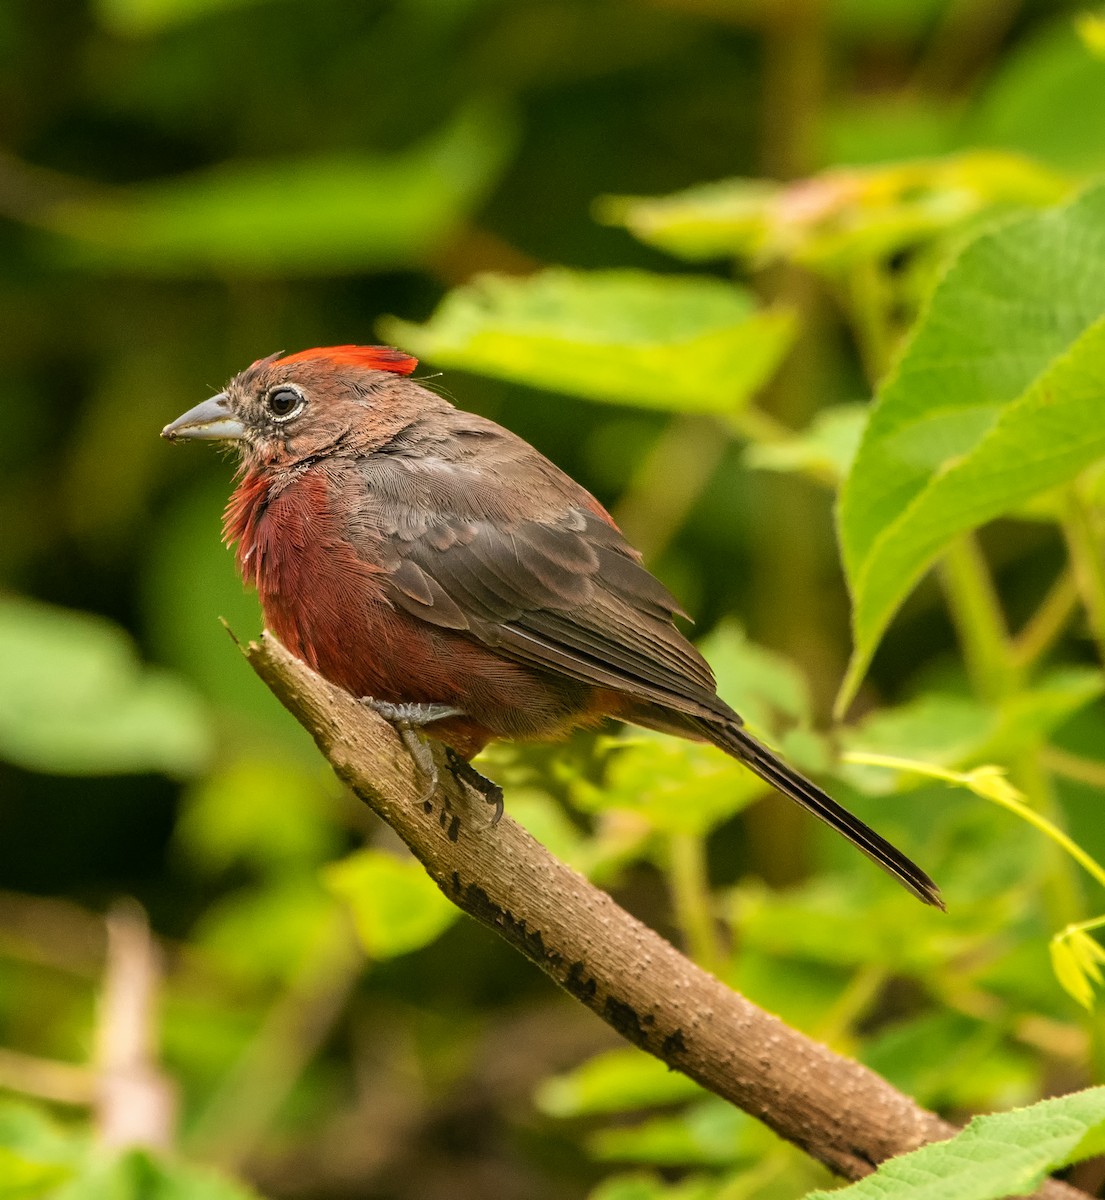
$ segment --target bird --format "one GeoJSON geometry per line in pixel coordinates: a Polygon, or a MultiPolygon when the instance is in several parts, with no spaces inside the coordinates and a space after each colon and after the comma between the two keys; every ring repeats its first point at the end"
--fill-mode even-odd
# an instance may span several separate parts
{"type": "Polygon", "coordinates": [[[528,442],[490,419],[466,412],[412,378],[418,359],[387,345],[339,345],[262,357],[161,431],[169,441],[200,439],[234,444],[240,454],[236,485],[225,509],[223,535],[245,583],[257,588],[266,626],[297,658],[401,727],[414,754],[423,734],[444,744],[450,765],[470,784],[486,783],[469,761],[492,740],[551,740],[610,718],[716,746],[840,833],[924,903],[944,908],[938,887],[921,868],[746,730],[740,716],[718,694],[712,669],[674,622],[686,615],[670,591],[650,572],[599,501],[528,442]]]}

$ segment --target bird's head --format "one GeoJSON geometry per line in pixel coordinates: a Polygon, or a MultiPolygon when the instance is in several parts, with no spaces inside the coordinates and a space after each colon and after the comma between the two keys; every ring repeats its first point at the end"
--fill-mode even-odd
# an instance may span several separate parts
{"type": "Polygon", "coordinates": [[[245,466],[286,466],[342,450],[365,453],[383,444],[428,407],[445,402],[406,379],[417,365],[417,360],[397,350],[381,346],[339,346],[309,350],[286,356],[282,352],[257,361],[232,379],[225,390],[189,410],[161,431],[168,440],[199,439],[235,443],[245,466]]]}

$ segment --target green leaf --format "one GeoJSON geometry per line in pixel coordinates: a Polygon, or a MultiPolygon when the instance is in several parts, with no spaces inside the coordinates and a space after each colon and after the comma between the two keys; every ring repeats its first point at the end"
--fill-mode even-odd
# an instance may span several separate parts
{"type": "Polygon", "coordinates": [[[711,1097],[690,1106],[678,1115],[653,1118],[634,1126],[610,1128],[596,1132],[588,1140],[588,1148],[596,1158],[608,1161],[634,1162],[659,1166],[727,1166],[748,1157],[748,1134],[752,1125],[751,1118],[727,1102],[711,1097]]]}
{"type": "Polygon", "coordinates": [[[325,869],[323,879],[330,890],[350,906],[358,935],[367,953],[375,959],[387,959],[417,950],[436,940],[457,918],[459,910],[444,896],[419,862],[413,858],[401,859],[391,854],[369,849],[357,853],[325,869]]]}
{"type": "Polygon", "coordinates": [[[1067,206],[1013,222],[976,240],[964,251],[935,292],[899,364],[880,391],[839,504],[839,534],[853,603],[854,653],[840,702],[854,694],[887,622],[924,572],[955,537],[1072,478],[1105,454],[1105,424],[1099,419],[1105,386],[1105,188],[1098,187],[1067,206]]]}
{"type": "Polygon", "coordinates": [[[714,1179],[702,1177],[692,1177],[675,1184],[670,1184],[650,1174],[634,1172],[612,1177],[606,1180],[589,1194],[588,1200],[718,1200],[729,1191],[728,1184],[714,1179]]]}
{"type": "MultiPolygon", "coordinates": [[[[577,807],[590,812],[627,811],[643,817],[655,831],[702,835],[741,810],[767,790],[766,785],[735,760],[714,747],[679,740],[666,735],[636,730],[622,739],[610,742],[613,749],[602,786],[582,777],[570,782],[570,798],[577,807]]],[[[737,624],[725,622],[703,641],[700,647],[717,674],[719,693],[745,717],[752,730],[772,730],[783,724],[791,726],[784,749],[800,765],[814,771],[825,767],[824,744],[808,730],[811,709],[808,683],[792,662],[749,641],[737,624]]]]}
{"type": "Polygon", "coordinates": [[[1084,11],[1075,18],[1075,29],[1082,43],[1092,56],[1105,61],[1105,13],[1100,12],[1084,11]]]}
{"type": "Polygon", "coordinates": [[[581,778],[570,785],[571,802],[583,811],[602,813],[618,809],[640,815],[658,832],[702,835],[739,811],[767,790],[767,786],[733,759],[714,747],[685,741],[662,734],[636,730],[614,743],[604,781],[600,786],[581,778]]]}
{"type": "Polygon", "coordinates": [[[72,1168],[62,1164],[45,1162],[37,1162],[27,1159],[7,1148],[0,1146],[0,1200],[39,1200],[53,1194],[58,1186],[72,1175],[72,1168]]]}
{"type": "MultiPolygon", "coordinates": [[[[912,759],[943,767],[961,768],[993,759],[1008,759],[1027,743],[1048,735],[1105,691],[1105,675],[1098,669],[1069,667],[1049,672],[1032,685],[993,706],[961,693],[926,692],[897,707],[876,710],[859,725],[842,730],[841,738],[844,750],[912,759]]],[[[918,785],[919,777],[889,772],[883,767],[844,763],[838,773],[867,794],[883,794],[918,785]]]]}
{"type": "Polygon", "coordinates": [[[280,878],[255,887],[243,888],[226,895],[204,910],[191,937],[197,948],[214,959],[217,966],[231,978],[255,982],[292,979],[325,941],[333,938],[333,928],[343,915],[332,897],[320,885],[314,873],[280,878]]]}
{"type": "Polygon", "coordinates": [[[257,1200],[255,1191],[208,1168],[159,1157],[141,1149],[114,1154],[94,1145],[85,1130],[64,1127],[29,1105],[10,1103],[0,1106],[0,1200],[92,1200],[257,1200]]]}
{"type": "MultiPolygon", "coordinates": [[[[998,718],[994,708],[960,693],[926,692],[899,706],[876,710],[858,725],[841,731],[845,751],[856,751],[918,760],[946,767],[961,767],[978,756],[994,735],[998,718]]],[[[881,767],[843,763],[839,774],[867,794],[885,794],[918,784],[919,776],[904,776],[881,767]]]]}
{"type": "Polygon", "coordinates": [[[941,1109],[977,1110],[981,1108],[1024,1103],[1038,1093],[1039,1065],[1025,1048],[1009,1044],[1002,1022],[973,1019],[956,1012],[937,1011],[881,1029],[863,1048],[861,1056],[865,1064],[926,1107],[941,1109]]]}
{"type": "Polygon", "coordinates": [[[126,36],[147,36],[157,34],[167,29],[231,9],[259,2],[261,0],[94,0],[93,9],[101,23],[112,32],[126,36]]]}
{"type": "Polygon", "coordinates": [[[176,1161],[163,1160],[143,1150],[130,1150],[113,1159],[93,1158],[79,1176],[57,1191],[50,1200],[257,1200],[257,1192],[206,1167],[199,1167],[176,1161]]]}
{"type": "Polygon", "coordinates": [[[856,166],[916,159],[932,159],[950,152],[958,146],[963,113],[959,104],[935,98],[931,92],[911,91],[849,94],[828,100],[824,136],[826,162],[856,166]]]}
{"type": "Polygon", "coordinates": [[[793,338],[793,318],[783,310],[757,310],[751,293],[717,279],[656,275],[634,270],[587,272],[556,268],[525,278],[485,276],[449,294],[427,325],[417,326],[391,319],[382,324],[384,337],[436,363],[596,400],[681,412],[732,413],[768,379],[793,338]]]}
{"type": "MultiPolygon", "coordinates": [[[[1094,989],[1103,983],[1102,966],[1105,962],[1105,949],[1095,938],[1091,937],[1084,924],[1069,927],[1053,937],[1049,944],[1049,951],[1054,974],[1065,991],[1077,1002],[1089,1011],[1093,1009],[1094,989]]],[[[1090,922],[1094,926],[1100,922],[1090,922]]]]}
{"type": "Polygon", "coordinates": [[[868,415],[868,407],[864,404],[842,404],[821,410],[806,429],[779,442],[749,443],[743,454],[745,464],[752,468],[784,472],[800,472],[834,486],[846,476],[854,459],[868,415]]]}
{"type": "Polygon", "coordinates": [[[608,197],[598,207],[599,219],[626,226],[637,238],[692,261],[730,256],[761,262],[796,261],[835,275],[863,262],[891,256],[976,221],[982,214],[1018,207],[1036,207],[1060,200],[1070,188],[1068,181],[1018,155],[989,151],[975,151],[948,157],[868,167],[836,168],[786,186],[747,179],[732,179],[704,185],[662,198],[608,197]]]}
{"type": "MultiPolygon", "coordinates": [[[[876,877],[826,877],[783,893],[772,893],[758,886],[744,885],[737,893],[735,912],[741,935],[741,951],[735,959],[739,971],[744,948],[775,960],[802,959],[836,968],[871,966],[922,979],[945,964],[954,952],[962,953],[979,943],[977,920],[957,913],[951,925],[939,914],[915,913],[907,893],[898,894],[876,877]],[[902,928],[909,928],[909,937],[903,937],[902,928]]],[[[995,922],[1006,915],[1006,906],[996,897],[994,904],[995,922]]]]}
{"type": "Polygon", "coordinates": [[[49,230],[66,238],[59,251],[68,263],[147,276],[183,277],[232,274],[267,277],[355,273],[413,264],[447,237],[452,226],[481,200],[505,160],[511,139],[502,118],[483,108],[467,110],[446,129],[401,154],[388,157],[351,152],[269,163],[235,162],[165,182],[136,185],[110,196],[69,200],[50,209],[43,221],[49,230]]]}
{"type": "Polygon", "coordinates": [[[160,771],[186,777],[204,767],[213,749],[211,723],[201,702],[182,680],[162,669],[143,667],[126,632],[103,618],[9,597],[0,597],[0,756],[29,769],[76,775],[160,771]]]}
{"type": "Polygon", "coordinates": [[[309,770],[293,761],[241,758],[226,764],[191,788],[174,834],[178,846],[195,862],[208,871],[221,871],[241,860],[271,871],[318,865],[332,856],[338,848],[338,833],[332,811],[337,784],[319,768],[309,770]]]}
{"type": "Polygon", "coordinates": [[[535,1095],[535,1105],[542,1113],[561,1118],[620,1112],[629,1110],[668,1105],[703,1096],[703,1089],[688,1077],[671,1069],[663,1062],[632,1046],[599,1054],[568,1073],[550,1077],[540,1084],[535,1095]]]}
{"type": "Polygon", "coordinates": [[[778,727],[781,717],[787,724],[808,724],[811,718],[811,704],[808,682],[797,666],[784,656],[751,642],[737,622],[726,620],[719,624],[712,633],[701,641],[699,648],[710,664],[717,678],[719,692],[755,729],[770,730],[778,727]]]}
{"type": "Polygon", "coordinates": [[[512,818],[524,827],[528,832],[557,858],[580,870],[584,870],[590,858],[593,847],[590,840],[573,824],[562,807],[548,794],[531,787],[513,788],[509,788],[509,807],[512,818]]]}
{"type": "Polygon", "coordinates": [[[872,1175],[851,1186],[833,1192],[817,1191],[807,1195],[806,1200],[955,1200],[994,1200],[1033,1193],[1050,1172],[1105,1151],[1105,1088],[1098,1087],[1040,1103],[1012,1112],[975,1118],[960,1134],[950,1140],[930,1145],[888,1161],[872,1175]]]}
{"type": "Polygon", "coordinates": [[[1004,61],[962,133],[974,143],[1004,147],[1026,154],[1064,170],[1086,173],[1105,167],[1105,62],[1093,55],[1079,37],[1066,14],[1032,38],[1026,40],[1004,61]]]}

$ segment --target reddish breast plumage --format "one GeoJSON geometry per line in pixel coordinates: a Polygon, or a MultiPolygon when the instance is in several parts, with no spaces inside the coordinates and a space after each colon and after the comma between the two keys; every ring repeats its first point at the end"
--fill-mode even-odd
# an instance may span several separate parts
{"type": "Polygon", "coordinates": [[[249,472],[234,492],[224,515],[224,541],[236,544],[236,559],[243,579],[257,589],[268,628],[297,656],[351,693],[393,703],[448,703],[474,715],[440,722],[434,732],[468,758],[495,736],[552,736],[578,723],[587,688],[547,678],[544,673],[501,658],[456,632],[425,625],[392,602],[386,594],[387,570],[348,540],[339,514],[345,493],[336,467],[320,465],[282,477],[281,473],[249,472]]]}

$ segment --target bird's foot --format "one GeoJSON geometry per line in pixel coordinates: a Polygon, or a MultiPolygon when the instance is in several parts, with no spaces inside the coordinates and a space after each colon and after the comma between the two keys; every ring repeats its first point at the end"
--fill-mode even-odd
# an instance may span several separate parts
{"type": "Polygon", "coordinates": [[[474,792],[493,807],[494,813],[491,824],[496,825],[502,817],[504,810],[504,795],[502,787],[481,774],[466,760],[459,755],[451,748],[446,747],[446,760],[454,777],[463,788],[474,792]]]}
{"type": "Polygon", "coordinates": [[[363,697],[360,701],[393,725],[407,749],[419,772],[426,781],[426,786],[419,797],[419,803],[425,803],[431,798],[439,783],[439,772],[424,729],[433,722],[455,716],[463,715],[463,710],[444,704],[422,703],[406,703],[398,704],[377,700],[371,697],[363,697]]]}
{"type": "Polygon", "coordinates": [[[362,697],[361,702],[376,712],[387,721],[401,728],[419,729],[440,720],[452,717],[465,715],[463,710],[446,704],[417,702],[413,703],[394,703],[378,700],[372,697],[362,697]]]}

